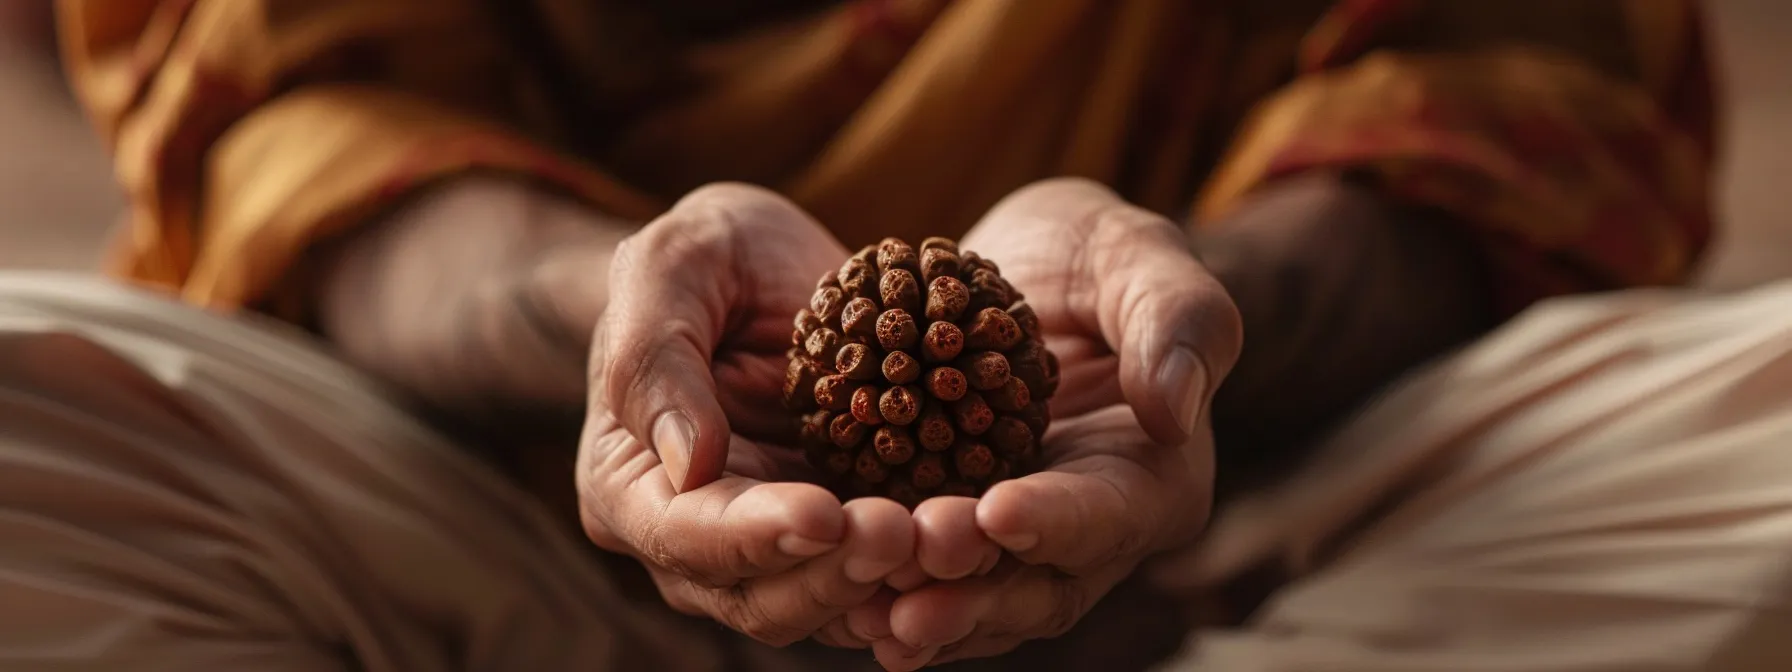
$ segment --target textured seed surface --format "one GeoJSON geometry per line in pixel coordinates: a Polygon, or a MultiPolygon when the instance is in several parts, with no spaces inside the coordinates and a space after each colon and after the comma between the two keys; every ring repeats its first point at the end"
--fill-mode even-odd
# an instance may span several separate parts
{"type": "Polygon", "coordinates": [[[845,298],[843,293],[840,289],[832,287],[826,287],[817,292],[811,303],[811,311],[822,320],[831,320],[838,316],[845,303],[845,298]]]}
{"type": "Polygon", "coordinates": [[[874,433],[873,446],[881,460],[885,463],[891,465],[899,465],[907,462],[914,457],[915,449],[915,443],[904,429],[897,427],[884,426],[874,433]]]}
{"type": "Polygon", "coordinates": [[[799,311],[794,321],[794,327],[796,331],[806,336],[816,330],[822,328],[824,322],[810,310],[806,308],[799,311]]]}
{"type": "Polygon", "coordinates": [[[909,271],[897,269],[884,272],[880,284],[880,295],[885,309],[900,309],[913,314],[921,307],[920,296],[920,288],[916,279],[909,271]]]}
{"type": "Polygon", "coordinates": [[[847,302],[843,310],[841,320],[843,333],[850,335],[860,335],[871,336],[875,334],[875,327],[878,310],[877,303],[871,299],[863,297],[856,297],[847,302]]]}
{"type": "Polygon", "coordinates": [[[935,322],[929,326],[926,334],[922,339],[922,347],[924,358],[930,362],[941,362],[953,360],[963,351],[966,341],[965,336],[959,328],[948,322],[935,322]]]}
{"type": "Polygon", "coordinates": [[[842,414],[834,417],[830,424],[829,435],[832,442],[842,448],[849,448],[862,442],[866,433],[866,426],[859,422],[851,414],[842,414]]]}
{"type": "MultiPolygon", "coordinates": [[[[920,265],[923,281],[930,283],[943,278],[951,279],[956,282],[962,287],[963,283],[956,277],[960,270],[960,260],[955,252],[941,248],[930,248],[923,251],[920,256],[920,265]]],[[[968,302],[968,288],[965,293],[965,298],[968,302]]]]}
{"type": "Polygon", "coordinates": [[[902,351],[896,351],[890,353],[884,360],[882,366],[882,372],[886,380],[891,384],[903,385],[913,382],[920,376],[921,366],[913,357],[902,351]]]}
{"type": "Polygon", "coordinates": [[[918,416],[921,409],[922,401],[919,393],[912,386],[899,386],[888,389],[882,396],[879,403],[879,408],[883,417],[887,422],[897,425],[906,425],[912,423],[918,416]]]}
{"type": "Polygon", "coordinates": [[[977,314],[975,320],[965,334],[965,345],[970,348],[982,350],[1005,350],[1019,344],[1024,335],[1015,321],[1005,310],[997,308],[985,308],[977,314]]]}
{"type": "Polygon", "coordinates": [[[856,465],[856,472],[859,477],[870,483],[880,483],[888,477],[888,467],[878,457],[874,449],[866,447],[859,455],[856,465]]]}
{"type": "Polygon", "coordinates": [[[878,343],[886,350],[901,350],[913,347],[919,338],[919,331],[911,315],[906,311],[899,309],[885,310],[877,319],[875,331],[878,343]]]}
{"type": "Polygon", "coordinates": [[[833,450],[817,451],[812,453],[810,459],[825,473],[832,477],[840,477],[851,473],[854,467],[853,453],[837,449],[833,450]]]}
{"type": "Polygon", "coordinates": [[[953,239],[942,237],[928,237],[921,242],[920,249],[924,252],[930,249],[939,249],[957,254],[959,250],[957,243],[953,239]]]}
{"type": "Polygon", "coordinates": [[[923,454],[916,458],[911,471],[913,485],[923,491],[936,488],[943,484],[948,476],[944,462],[938,454],[923,454]]]}
{"type": "Polygon", "coordinates": [[[925,317],[930,320],[939,321],[955,321],[960,318],[968,306],[970,298],[969,291],[961,281],[951,276],[943,276],[929,280],[927,301],[925,308],[925,317]]]}
{"type": "Polygon", "coordinates": [[[919,442],[924,449],[931,451],[943,451],[951,447],[956,435],[951,419],[943,408],[935,405],[926,409],[918,419],[916,432],[919,442]]]}
{"type": "Polygon", "coordinates": [[[874,281],[875,275],[869,263],[859,259],[855,259],[848,262],[840,271],[838,275],[839,284],[844,296],[853,297],[871,297],[874,293],[876,286],[874,281]]]}
{"type": "Polygon", "coordinates": [[[875,379],[879,374],[879,363],[875,361],[873,353],[868,345],[859,343],[852,343],[842,347],[836,355],[836,369],[839,373],[852,379],[861,381],[875,379]]]}
{"type": "Polygon", "coordinates": [[[1058,362],[1042,345],[1038,315],[993,262],[947,238],[928,238],[915,245],[893,238],[860,248],[839,268],[818,278],[809,304],[794,314],[782,395],[797,428],[803,454],[840,497],[883,496],[913,508],[929,497],[950,495],[975,496],[1002,479],[1031,472],[1042,454],[1038,442],[1050,424],[1046,403],[1058,385],[1058,362]]]}
{"type": "Polygon", "coordinates": [[[899,269],[912,273],[920,272],[919,258],[915,249],[904,242],[896,239],[887,239],[879,245],[877,255],[878,268],[887,274],[889,271],[899,269]]]}
{"type": "Polygon", "coordinates": [[[1042,333],[1038,317],[1030,304],[1025,301],[1020,301],[1009,307],[1007,312],[1021,330],[1025,336],[1040,337],[1042,333]]]}
{"type": "Polygon", "coordinates": [[[824,327],[810,334],[805,343],[805,349],[810,356],[821,361],[830,361],[834,360],[842,343],[841,335],[832,329],[824,327]]]}
{"type": "Polygon", "coordinates": [[[850,401],[851,387],[851,381],[844,376],[838,375],[828,375],[818,379],[815,385],[814,392],[815,400],[821,408],[832,411],[845,410],[850,401]]]}
{"type": "Polygon", "coordinates": [[[995,420],[987,434],[988,441],[997,451],[1010,456],[1022,454],[1029,450],[1033,444],[1034,438],[1031,429],[1020,419],[1010,416],[1004,416],[995,420]]]}
{"type": "Polygon", "coordinates": [[[970,387],[982,391],[994,390],[1003,386],[1010,379],[1010,370],[1008,360],[1000,353],[987,351],[971,356],[964,367],[970,387]]]}
{"type": "Polygon", "coordinates": [[[988,447],[980,443],[970,442],[960,443],[954,454],[955,465],[960,474],[970,479],[979,480],[986,479],[992,474],[996,461],[996,457],[988,447]]]}
{"type": "Polygon", "coordinates": [[[952,404],[955,426],[961,431],[972,436],[980,435],[987,431],[994,419],[994,414],[981,395],[974,393],[969,393],[962,399],[952,404]]]}
{"type": "Polygon", "coordinates": [[[875,386],[869,385],[863,385],[853,391],[849,404],[849,411],[854,419],[865,425],[872,426],[881,425],[884,421],[878,406],[880,394],[875,386]]]}
{"type": "Polygon", "coordinates": [[[821,374],[811,361],[799,355],[792,357],[787,369],[785,381],[782,391],[786,406],[794,410],[806,410],[815,407],[812,391],[821,374]]]}
{"type": "Polygon", "coordinates": [[[969,388],[965,375],[957,369],[950,367],[938,367],[927,374],[926,389],[931,396],[942,401],[955,401],[963,397],[969,388]]]}
{"type": "Polygon", "coordinates": [[[985,393],[985,400],[994,410],[1004,413],[1018,413],[1031,403],[1031,396],[1027,384],[1017,377],[1009,377],[1000,388],[985,393]]]}

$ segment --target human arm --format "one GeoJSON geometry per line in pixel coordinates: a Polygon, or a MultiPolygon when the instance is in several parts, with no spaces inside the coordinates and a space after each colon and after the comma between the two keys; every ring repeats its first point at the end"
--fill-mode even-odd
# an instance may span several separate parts
{"type": "MultiPolygon", "coordinates": [[[[1186,282],[1217,278],[1242,316],[1245,346],[1210,409],[1220,484],[1237,479],[1242,466],[1275,466],[1405,370],[1484,331],[1534,301],[1564,293],[1681,281],[1706,241],[1710,127],[1695,17],[1638,18],[1627,26],[1657,38],[1678,32],[1682,39],[1637,40],[1669,47],[1611,56],[1558,30],[1545,36],[1530,29],[1562,19],[1563,7],[1536,8],[1531,26],[1461,20],[1456,25],[1492,26],[1491,33],[1453,36],[1438,23],[1487,3],[1405,3],[1433,13],[1406,22],[1404,35],[1380,29],[1394,3],[1351,2],[1340,5],[1309,38],[1307,68],[1293,84],[1265,101],[1205,194],[1188,244],[1204,263],[1186,282]]],[[[1059,635],[1104,591],[1098,582],[1024,576],[1026,572],[964,578],[980,547],[963,525],[927,520],[923,510],[917,550],[935,583],[899,600],[893,613],[896,651],[906,664],[998,652],[1026,639],[1059,635]]],[[[990,540],[1034,566],[1088,559],[1046,554],[1002,535],[990,495],[967,510],[990,540]]],[[[1117,510],[1096,521],[1042,527],[1040,536],[1072,537],[1139,529],[1141,518],[1117,510]]],[[[1608,29],[1634,3],[1562,3],[1605,10],[1608,29]]],[[[1129,566],[1128,553],[1112,553],[1083,568],[1129,566]]],[[[1019,242],[1047,238],[1034,227],[1012,234],[1019,242]]],[[[1130,502],[1145,511],[1164,502],[1130,502]]],[[[1031,297],[1041,289],[1016,280],[1031,297]]],[[[1036,497],[1033,509],[1051,509],[1036,497]]]]}
{"type": "MultiPolygon", "coordinates": [[[[474,365],[464,379],[441,390],[424,363],[465,362],[467,351],[453,342],[492,316],[469,316],[465,307],[483,302],[517,306],[517,297],[497,296],[540,279],[524,268],[551,246],[590,250],[591,264],[602,264],[601,245],[657,212],[657,206],[585,165],[551,151],[568,135],[538,71],[493,12],[504,4],[464,0],[413,2],[406,0],[246,1],[64,0],[59,8],[73,86],[113,153],[130,205],[129,222],[112,256],[111,273],[213,309],[265,311],[332,337],[345,355],[441,405],[482,410],[464,401],[470,388],[529,401],[551,393],[567,410],[580,408],[580,355],[553,381],[479,380],[474,365]],[[466,318],[447,332],[436,328],[449,318],[466,318]],[[429,320],[393,320],[425,311],[429,320]],[[461,262],[453,266],[428,263],[448,257],[461,262]],[[349,333],[390,327],[391,333],[349,333]]],[[[566,332],[590,331],[598,306],[586,306],[566,332]]],[[[602,268],[597,268],[590,289],[601,295],[602,268]]]]}
{"type": "Polygon", "coordinates": [[[1301,75],[1260,103],[1206,190],[1191,228],[1195,248],[1239,303],[1248,339],[1237,371],[1214,403],[1223,460],[1289,457],[1284,447],[1308,442],[1395,376],[1504,320],[1536,300],[1569,293],[1682,282],[1710,236],[1710,181],[1714,159],[1713,97],[1697,3],[1608,1],[1505,9],[1491,3],[1339,2],[1302,42],[1301,75]]]}

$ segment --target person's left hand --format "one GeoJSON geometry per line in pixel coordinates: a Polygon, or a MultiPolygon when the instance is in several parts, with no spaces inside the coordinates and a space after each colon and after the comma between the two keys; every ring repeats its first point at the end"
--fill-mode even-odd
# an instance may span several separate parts
{"type": "Polygon", "coordinates": [[[1078,180],[1055,180],[1024,189],[999,204],[960,244],[994,261],[1032,306],[1061,365],[1062,384],[1051,402],[1053,422],[1043,441],[1045,471],[995,485],[980,499],[939,496],[916,509],[916,565],[891,580],[903,593],[890,607],[890,638],[873,643],[880,662],[893,671],[1004,653],[1027,641],[1062,635],[1148,555],[1189,541],[1203,528],[1209,511],[1213,464],[1208,409],[1213,393],[1238,357],[1242,338],[1239,313],[1222,287],[1189,252],[1184,235],[1169,221],[1125,203],[1100,185],[1078,180]]]}

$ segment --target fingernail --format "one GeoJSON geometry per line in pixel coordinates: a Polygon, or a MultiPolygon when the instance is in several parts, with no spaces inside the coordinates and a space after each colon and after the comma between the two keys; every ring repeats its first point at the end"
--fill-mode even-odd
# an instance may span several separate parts
{"type": "Polygon", "coordinates": [[[920,667],[925,667],[932,663],[939,653],[942,647],[940,646],[928,646],[921,649],[910,656],[908,656],[908,660],[920,663],[920,667]]]}
{"type": "Polygon", "coordinates": [[[1018,553],[1033,550],[1040,542],[1040,535],[1032,532],[1023,532],[1019,533],[999,534],[990,534],[990,539],[1009,551],[1018,553]]]}
{"type": "Polygon", "coordinates": [[[940,646],[914,647],[896,640],[890,640],[885,653],[893,660],[885,661],[880,660],[885,656],[879,656],[880,662],[887,662],[890,670],[906,672],[926,667],[938,654],[940,646]]]}
{"type": "Polygon", "coordinates": [[[1165,361],[1158,378],[1158,388],[1169,393],[1170,409],[1185,434],[1193,434],[1201,411],[1202,399],[1206,386],[1206,377],[1194,353],[1186,347],[1176,347],[1165,361]]]}
{"type": "Polygon", "coordinates": [[[675,490],[682,492],[683,486],[688,472],[691,455],[694,448],[695,432],[693,425],[680,411],[667,411],[659,416],[652,427],[652,439],[656,453],[658,454],[675,490]]]}
{"type": "Polygon", "coordinates": [[[843,566],[843,571],[847,579],[855,583],[868,584],[882,580],[891,571],[886,563],[881,563],[874,559],[870,558],[857,557],[848,559],[843,566]]]}
{"type": "Polygon", "coordinates": [[[819,555],[837,547],[838,543],[820,541],[803,537],[794,533],[788,533],[781,536],[777,542],[777,548],[784,554],[799,557],[811,557],[819,555]]]}
{"type": "Polygon", "coordinates": [[[847,617],[847,624],[849,632],[869,642],[894,637],[889,620],[889,608],[880,609],[855,609],[848,612],[847,617]]]}

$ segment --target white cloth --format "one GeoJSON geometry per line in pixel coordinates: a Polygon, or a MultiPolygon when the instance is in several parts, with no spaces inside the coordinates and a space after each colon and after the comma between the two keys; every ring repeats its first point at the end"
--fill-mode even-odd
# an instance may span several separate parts
{"type": "Polygon", "coordinates": [[[724,669],[719,647],[703,645],[705,633],[620,599],[589,554],[545,510],[486,466],[414,423],[376,385],[277,327],[225,319],[97,281],[63,276],[0,274],[0,669],[6,672],[255,670],[273,672],[367,671],[372,672],[724,669]]]}
{"type": "Polygon", "coordinates": [[[1232,507],[1213,524],[1209,544],[1163,568],[1171,581],[1210,586],[1266,561],[1302,578],[1276,593],[1244,631],[1201,633],[1173,669],[1239,672],[1630,672],[1708,670],[1777,672],[1792,669],[1792,386],[1792,282],[1727,297],[1655,290],[1557,300],[1537,307],[1483,341],[1403,381],[1340,432],[1296,478],[1232,507]]]}
{"type": "MultiPolygon", "coordinates": [[[[375,385],[277,327],[221,318],[89,279],[0,273],[0,671],[29,670],[632,670],[789,669],[790,661],[621,597],[581,542],[495,472],[417,425],[375,385]]],[[[1268,561],[1297,575],[1243,630],[1198,632],[1168,669],[1239,672],[1581,672],[1792,669],[1788,600],[1792,563],[1792,282],[1726,298],[1659,292],[1563,300],[1540,306],[1483,342],[1404,381],[1341,432],[1307,471],[1222,513],[1203,546],[1160,567],[1166,582],[1212,586],[1268,561]]]]}

